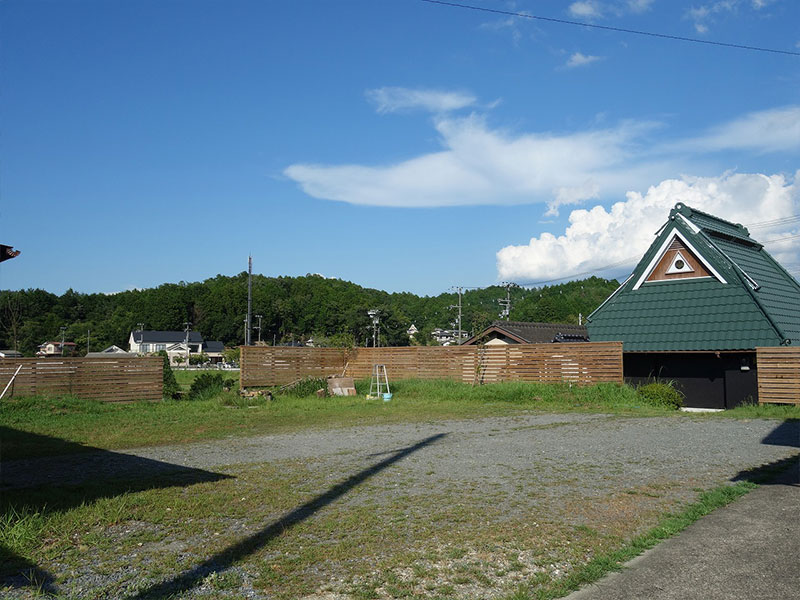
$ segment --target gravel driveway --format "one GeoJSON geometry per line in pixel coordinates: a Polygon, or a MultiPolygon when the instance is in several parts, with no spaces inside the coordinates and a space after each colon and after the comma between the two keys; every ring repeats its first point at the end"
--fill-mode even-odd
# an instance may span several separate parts
{"type": "MultiPolygon", "coordinates": [[[[628,481],[639,484],[658,477],[677,478],[710,474],[721,480],[731,478],[740,471],[788,457],[800,444],[800,424],[791,422],[769,437],[780,423],[767,420],[738,420],[696,417],[656,418],[624,418],[600,415],[550,414],[429,423],[358,427],[239,438],[172,446],[136,448],[118,452],[104,452],[4,462],[0,476],[2,489],[71,483],[106,477],[136,477],[183,468],[211,470],[226,466],[282,460],[351,456],[356,463],[411,445],[428,436],[446,434],[440,441],[403,462],[408,468],[443,472],[454,478],[501,477],[504,469],[533,469],[541,460],[553,464],[592,466],[609,470],[624,465],[628,481]]],[[[583,484],[592,487],[591,477],[583,484]]]]}
{"type": "MultiPolygon", "coordinates": [[[[7,462],[2,465],[2,489],[8,492],[31,486],[54,486],[109,479],[129,480],[192,470],[220,474],[244,485],[252,472],[283,464],[287,470],[304,465],[303,490],[329,499],[302,518],[313,522],[327,511],[362,505],[400,507],[398,519],[416,523],[435,511],[430,507],[415,516],[414,505],[449,489],[452,498],[464,497],[465,529],[471,514],[480,514],[485,523],[516,519],[528,523],[533,517],[561,528],[618,522],[619,536],[628,536],[653,525],[653,515],[696,498],[697,492],[732,480],[745,471],[796,455],[800,446],[800,423],[693,416],[646,418],[574,414],[533,415],[378,426],[366,426],[221,440],[209,442],[7,462]],[[610,502],[624,490],[658,490],[658,494],[631,495],[623,508],[610,502]],[[484,495],[491,507],[468,504],[484,495]],[[639,499],[647,509],[636,513],[639,499]]],[[[481,559],[492,566],[478,583],[450,585],[453,598],[491,597],[515,581],[513,577],[529,577],[545,568],[551,578],[561,576],[570,566],[553,558],[544,568],[539,557],[508,575],[487,557],[481,559]]],[[[70,567],[71,575],[61,574],[58,560],[43,566],[79,598],[112,597],[119,592],[96,592],[110,588],[91,561],[70,567]]],[[[321,583],[315,598],[346,598],[356,576],[350,577],[349,566],[333,565],[330,572],[312,573],[321,583]]],[[[224,597],[228,593],[210,588],[207,577],[179,590],[178,597],[224,597]]],[[[245,567],[235,566],[241,571],[235,593],[249,597],[270,598],[251,587],[252,575],[245,567]]],[[[188,538],[179,551],[193,564],[202,563],[203,541],[188,538]]],[[[264,521],[241,519],[238,535],[257,531],[264,521]]],[[[436,597],[424,591],[436,587],[421,575],[413,597],[436,597]]],[[[8,597],[30,598],[31,590],[13,585],[3,590],[8,597]]],[[[154,581],[145,571],[139,579],[129,581],[122,589],[140,589],[144,580],[154,581]]],[[[385,586],[377,585],[374,598],[392,597],[385,586]]],[[[428,565],[441,580],[448,566],[428,565]]],[[[215,570],[214,561],[204,563],[204,578],[215,570]]],[[[424,550],[430,558],[438,542],[424,550]]],[[[432,529],[431,540],[440,535],[439,529],[432,529]]],[[[165,548],[154,550],[154,561],[165,548]]]]}

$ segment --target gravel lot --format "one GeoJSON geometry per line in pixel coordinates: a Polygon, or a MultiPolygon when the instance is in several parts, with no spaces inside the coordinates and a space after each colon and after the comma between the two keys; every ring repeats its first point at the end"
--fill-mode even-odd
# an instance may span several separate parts
{"type": "MultiPolygon", "coordinates": [[[[7,462],[1,468],[3,491],[43,485],[56,486],[113,478],[129,480],[196,469],[222,474],[245,486],[249,475],[276,464],[288,472],[302,465],[305,497],[325,500],[295,507],[299,520],[312,522],[335,510],[339,516],[360,505],[401,509],[396,531],[408,531],[408,544],[426,556],[427,574],[407,584],[413,597],[437,597],[445,588],[436,588],[461,561],[486,562],[488,572],[474,581],[448,584],[453,598],[491,597],[545,569],[549,577],[558,577],[571,567],[564,558],[542,563],[541,553],[526,563],[524,537],[513,540],[523,567],[506,574],[490,551],[479,553],[485,542],[465,549],[465,557],[433,558],[446,544],[446,531],[473,527],[468,515],[475,515],[491,528],[502,522],[541,523],[554,528],[592,527],[624,538],[653,526],[658,515],[695,499],[700,491],[735,479],[741,472],[796,455],[800,444],[800,423],[690,416],[662,418],[630,418],[604,415],[552,414],[351,428],[222,440],[212,442],[7,462]],[[415,512],[425,499],[444,495],[464,501],[465,521],[430,529],[431,540],[416,540],[421,524],[438,506],[415,512]]],[[[171,577],[150,575],[146,565],[173,549],[198,571],[190,585],[176,586],[177,597],[275,597],[253,585],[253,568],[236,565],[237,583],[229,591],[214,585],[218,563],[204,562],[206,541],[195,533],[182,540],[172,537],[157,544],[139,572],[113,593],[108,591],[120,572],[106,573],[90,553],[67,568],[59,558],[40,566],[55,576],[55,588],[80,598],[113,597],[121,589],[132,598],[132,591],[171,577]]],[[[319,586],[308,598],[349,598],[354,584],[372,579],[374,597],[394,597],[378,567],[370,574],[354,575],[349,566],[337,564],[312,575],[319,586]]],[[[228,534],[231,542],[262,531],[267,524],[259,517],[232,519],[228,534]]],[[[4,598],[33,598],[35,592],[21,585],[18,577],[0,583],[4,598]]],[[[421,563],[417,558],[406,566],[393,561],[397,579],[421,563]]],[[[288,513],[277,509],[266,515],[276,519],[288,513]]],[[[129,533],[138,527],[134,522],[120,531],[129,533]]]]}

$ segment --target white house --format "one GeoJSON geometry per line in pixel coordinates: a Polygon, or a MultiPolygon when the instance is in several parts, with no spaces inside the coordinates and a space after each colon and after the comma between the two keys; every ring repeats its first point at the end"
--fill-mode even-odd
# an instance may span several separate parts
{"type": "Polygon", "coordinates": [[[197,331],[189,331],[188,336],[188,349],[187,345],[187,333],[183,331],[169,331],[137,330],[131,332],[129,339],[129,351],[133,353],[146,354],[166,351],[172,365],[193,356],[205,354],[211,363],[222,362],[223,358],[224,344],[219,341],[204,340],[203,336],[197,331]]]}

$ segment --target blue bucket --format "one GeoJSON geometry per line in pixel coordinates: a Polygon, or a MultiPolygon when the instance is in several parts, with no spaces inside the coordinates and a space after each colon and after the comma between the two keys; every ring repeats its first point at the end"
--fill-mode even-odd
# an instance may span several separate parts
{"type": "Polygon", "coordinates": [[[384,393],[383,396],[383,400],[386,402],[390,401],[392,398],[392,393],[384,393]]]}

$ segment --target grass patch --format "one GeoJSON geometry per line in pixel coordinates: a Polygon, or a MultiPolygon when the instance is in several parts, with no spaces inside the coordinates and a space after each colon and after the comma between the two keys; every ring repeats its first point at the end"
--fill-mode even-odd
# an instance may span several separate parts
{"type": "Polygon", "coordinates": [[[761,404],[752,403],[748,404],[743,404],[731,409],[715,414],[730,418],[745,419],[765,418],[787,420],[793,419],[800,420],[800,404],[788,405],[790,404],[761,404]]]}
{"type": "Polygon", "coordinates": [[[620,570],[624,564],[662,541],[674,536],[699,519],[716,509],[729,504],[758,486],[754,482],[742,481],[732,485],[722,485],[701,494],[699,500],[691,504],[681,512],[664,517],[659,524],[616,549],[598,554],[586,563],[573,570],[564,578],[539,587],[523,585],[505,600],[548,600],[563,597],[585,585],[597,581],[611,572],[620,570]]]}
{"type": "MultiPolygon", "coordinates": [[[[0,453],[4,460],[71,453],[94,448],[113,449],[187,442],[231,436],[286,432],[315,427],[343,427],[357,425],[510,415],[531,411],[605,412],[638,415],[667,415],[668,410],[641,405],[633,389],[611,383],[587,387],[525,383],[501,383],[474,387],[456,382],[411,380],[393,382],[393,401],[366,400],[369,381],[358,381],[359,396],[320,398],[314,396],[277,395],[272,402],[261,399],[241,399],[236,392],[222,392],[212,397],[189,402],[172,400],[119,404],[80,399],[72,396],[13,398],[0,403],[0,453]]],[[[175,375],[182,385],[197,378],[203,371],[176,371],[175,375]]]]}
{"type": "Polygon", "coordinates": [[[187,392],[190,388],[195,379],[206,373],[222,373],[226,379],[234,379],[238,388],[239,374],[239,370],[220,370],[212,369],[208,370],[200,369],[183,369],[179,367],[173,367],[172,370],[179,385],[182,391],[187,392]]]}

